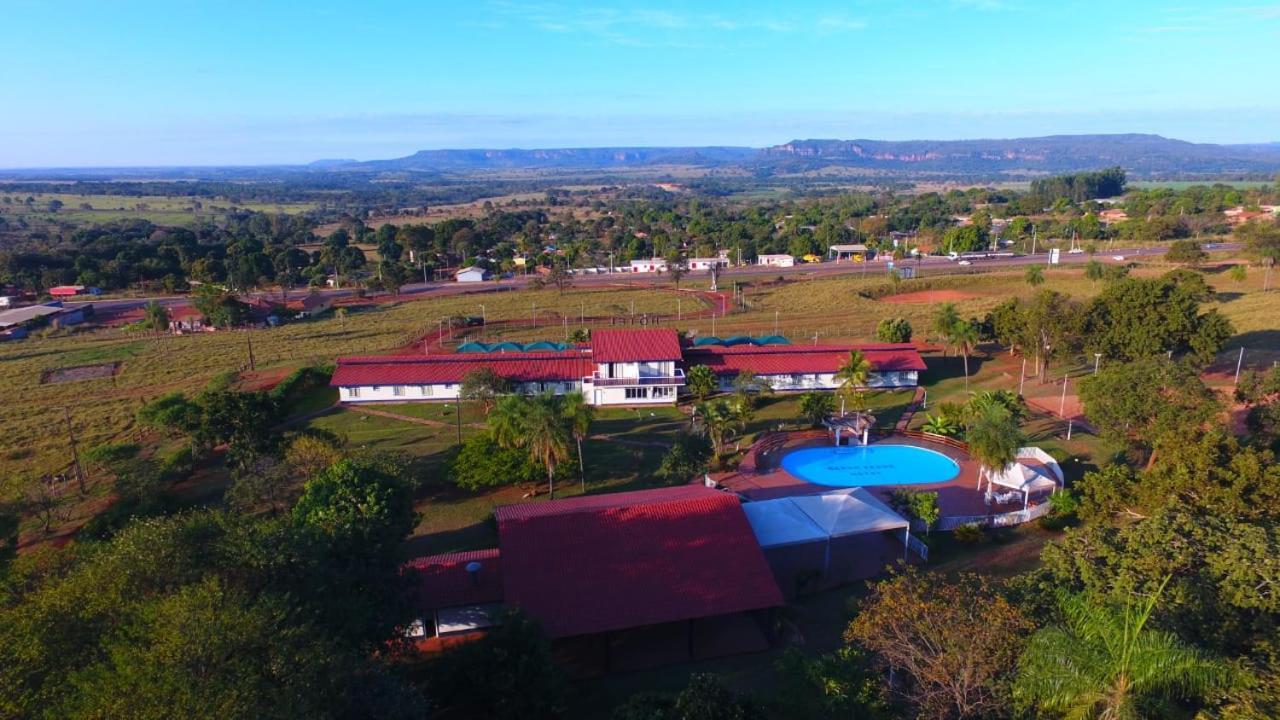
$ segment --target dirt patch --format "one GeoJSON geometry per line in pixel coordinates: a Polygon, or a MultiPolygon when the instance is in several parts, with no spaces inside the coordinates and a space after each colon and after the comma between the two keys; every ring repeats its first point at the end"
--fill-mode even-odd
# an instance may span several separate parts
{"type": "Polygon", "coordinates": [[[879,301],[896,304],[924,304],[960,301],[980,297],[974,294],[956,290],[943,290],[920,291],[887,296],[879,299],[879,301]]]}
{"type": "Polygon", "coordinates": [[[117,362],[100,363],[68,367],[45,371],[41,377],[41,383],[46,384],[70,382],[113,377],[117,373],[121,363],[117,362]]]}
{"type": "Polygon", "coordinates": [[[245,392],[260,391],[269,391],[293,371],[292,367],[278,367],[265,370],[241,373],[237,385],[238,389],[245,392]]]}

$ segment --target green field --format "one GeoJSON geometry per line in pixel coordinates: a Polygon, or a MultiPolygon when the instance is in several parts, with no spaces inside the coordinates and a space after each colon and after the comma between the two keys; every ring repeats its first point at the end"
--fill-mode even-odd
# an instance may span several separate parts
{"type": "Polygon", "coordinates": [[[56,224],[61,223],[83,224],[102,223],[125,219],[145,219],[157,224],[170,225],[183,225],[200,218],[218,217],[232,208],[272,213],[299,214],[315,208],[317,204],[306,202],[274,203],[248,202],[232,202],[227,198],[168,196],[151,195],[135,196],[48,192],[44,193],[21,193],[7,192],[4,185],[0,183],[0,215],[24,219],[30,223],[56,224]],[[62,201],[63,207],[55,213],[49,210],[49,203],[54,200],[62,201]],[[24,203],[28,196],[34,200],[31,204],[24,203]]]}
{"type": "MultiPolygon", "coordinates": [[[[15,482],[24,477],[63,469],[70,463],[61,408],[67,406],[84,445],[135,437],[139,431],[132,416],[143,403],[169,391],[197,392],[217,374],[248,368],[248,344],[252,342],[257,369],[283,375],[286,369],[302,365],[332,362],[335,356],[389,352],[405,346],[427,332],[436,332],[442,318],[481,314],[480,301],[490,321],[523,320],[535,315],[539,325],[522,329],[532,336],[562,340],[565,316],[609,316],[634,305],[636,313],[675,313],[677,300],[669,291],[619,289],[608,291],[528,291],[407,301],[351,309],[344,320],[330,314],[318,319],[266,329],[158,336],[103,329],[56,334],[0,345],[0,387],[5,387],[5,404],[0,409],[0,435],[6,439],[0,457],[0,475],[15,482]],[[56,384],[40,384],[44,371],[68,366],[123,360],[115,378],[56,384]]],[[[684,307],[702,307],[685,297],[684,307]]],[[[480,328],[472,328],[477,337],[485,337],[480,328]]]]}

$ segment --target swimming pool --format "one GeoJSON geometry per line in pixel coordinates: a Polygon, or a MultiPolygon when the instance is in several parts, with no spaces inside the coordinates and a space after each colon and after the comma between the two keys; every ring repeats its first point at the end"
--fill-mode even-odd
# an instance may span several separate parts
{"type": "Polygon", "coordinates": [[[782,458],[781,467],[797,478],[816,484],[834,487],[849,487],[943,483],[959,475],[960,467],[956,462],[939,452],[908,445],[872,445],[867,446],[841,447],[829,446],[798,449],[787,454],[782,458]]]}

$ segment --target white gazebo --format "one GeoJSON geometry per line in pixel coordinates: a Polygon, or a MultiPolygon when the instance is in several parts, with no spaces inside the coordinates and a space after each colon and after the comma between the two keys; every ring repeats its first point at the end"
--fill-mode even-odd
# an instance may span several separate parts
{"type": "Polygon", "coordinates": [[[993,485],[1003,487],[1022,494],[1024,502],[1024,510],[1028,507],[1030,494],[1042,491],[1054,492],[1063,485],[1064,479],[1061,469],[1057,462],[1040,448],[1027,447],[1019,449],[1015,462],[1000,470],[983,469],[979,483],[984,478],[987,482],[986,496],[991,497],[993,485]],[[1023,462],[1021,460],[1035,460],[1038,464],[1034,465],[1023,462]]]}
{"type": "Polygon", "coordinates": [[[869,413],[855,411],[840,415],[832,415],[823,420],[823,424],[834,436],[834,445],[840,446],[842,433],[854,437],[860,437],[864,446],[868,444],[870,430],[876,423],[875,417],[869,413]]]}

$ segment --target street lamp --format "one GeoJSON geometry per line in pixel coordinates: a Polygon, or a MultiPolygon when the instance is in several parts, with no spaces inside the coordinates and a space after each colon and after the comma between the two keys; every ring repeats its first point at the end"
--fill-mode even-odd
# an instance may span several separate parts
{"type": "Polygon", "coordinates": [[[1095,361],[1095,365],[1093,374],[1096,375],[1099,369],[1099,365],[1100,361],[1101,353],[1094,353],[1095,361]]]}
{"type": "Polygon", "coordinates": [[[482,328],[487,326],[487,312],[484,304],[478,304],[478,305],[482,312],[482,328]]]}

